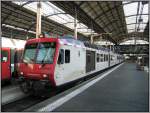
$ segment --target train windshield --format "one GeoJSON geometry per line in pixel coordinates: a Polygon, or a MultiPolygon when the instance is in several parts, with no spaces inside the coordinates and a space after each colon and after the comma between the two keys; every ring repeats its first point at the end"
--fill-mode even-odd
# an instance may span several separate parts
{"type": "Polygon", "coordinates": [[[53,63],[54,56],[56,45],[56,43],[54,42],[41,42],[43,43],[38,43],[28,44],[26,45],[24,54],[23,61],[27,63],[35,63],[33,62],[38,63],[42,63],[40,64],[47,63],[51,63],[49,64],[53,63]]]}
{"type": "Polygon", "coordinates": [[[1,62],[7,62],[8,58],[8,51],[6,51],[2,50],[1,55],[1,62]]]}

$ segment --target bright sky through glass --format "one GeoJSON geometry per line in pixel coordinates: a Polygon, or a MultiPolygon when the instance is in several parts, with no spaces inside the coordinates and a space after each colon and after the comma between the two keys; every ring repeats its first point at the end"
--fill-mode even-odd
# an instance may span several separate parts
{"type": "MultiPolygon", "coordinates": [[[[128,31],[128,33],[132,32],[136,32],[135,31],[138,26],[138,24],[136,24],[136,17],[137,19],[137,23],[140,18],[140,15],[137,16],[135,15],[137,15],[138,3],[139,2],[132,2],[134,3],[125,4],[123,7],[126,18],[125,17],[128,31]]],[[[139,24],[139,32],[143,32],[145,28],[148,21],[148,15],[141,15],[141,18],[142,19],[144,20],[139,24]]],[[[143,10],[142,14],[148,14],[148,4],[145,4],[143,8],[143,10]]],[[[140,1],[139,14],[140,14],[142,9],[142,4],[140,1]]],[[[126,3],[128,2],[123,2],[123,4],[126,3]]]]}
{"type": "MultiPolygon", "coordinates": [[[[48,16],[49,14],[49,17],[48,18],[59,23],[64,25],[72,29],[74,29],[74,17],[70,16],[72,15],[66,14],[57,14],[58,13],[65,13],[64,11],[54,5],[49,2],[41,2],[42,6],[42,7],[41,11],[43,16],[48,16]],[[55,15],[56,13],[57,15],[55,15]]],[[[87,26],[82,23],[79,23],[79,22],[77,19],[78,25],[77,24],[78,32],[79,32],[85,35],[89,35],[92,33],[90,32],[95,33],[93,30],[90,29],[89,30],[87,26]]],[[[35,12],[37,11],[37,2],[33,2],[31,3],[24,6],[24,7],[31,10],[35,12]]],[[[19,5],[22,5],[22,3],[20,4],[20,2],[14,2],[19,5]]]]}
{"type": "MultiPolygon", "coordinates": [[[[141,19],[143,19],[143,21],[139,24],[140,25],[136,24],[136,17],[138,22],[140,15],[136,16],[137,14],[138,2],[135,2],[131,3],[131,1],[126,1],[122,3],[125,5],[123,5],[124,13],[126,17],[125,18],[127,26],[128,33],[137,31],[136,30],[136,26],[139,26],[139,32],[143,32],[145,28],[148,21],[148,4],[146,4],[144,5],[142,14],[147,14],[145,15],[141,15],[141,19]]],[[[51,3],[49,2],[41,2],[42,4],[42,15],[46,16],[50,15],[49,16],[48,18],[72,29],[74,29],[74,17],[68,14],[60,14],[56,15],[54,14],[61,13],[65,13],[65,12],[51,3]]],[[[78,24],[77,26],[78,30],[77,31],[85,35],[90,35],[91,33],[96,34],[93,30],[89,29],[87,26],[82,23],[78,23],[80,22],[77,19],[78,24]]],[[[25,5],[24,6],[24,7],[33,11],[36,12],[37,6],[37,2],[32,2],[32,3],[25,5]]],[[[13,2],[19,5],[26,3],[27,2],[13,2]]],[[[142,7],[142,3],[140,1],[139,13],[139,15],[142,7]]]]}
{"type": "MultiPolygon", "coordinates": [[[[130,40],[120,43],[120,45],[130,45],[130,44],[134,45],[135,41],[133,40],[130,40]]],[[[141,40],[136,40],[136,44],[149,44],[147,41],[141,40]]]]}

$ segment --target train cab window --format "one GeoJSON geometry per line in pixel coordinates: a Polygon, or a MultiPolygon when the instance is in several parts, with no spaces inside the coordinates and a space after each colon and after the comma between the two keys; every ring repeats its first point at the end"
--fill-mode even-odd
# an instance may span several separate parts
{"type": "Polygon", "coordinates": [[[70,63],[70,50],[65,50],[65,63],[70,63]]]}
{"type": "Polygon", "coordinates": [[[52,64],[53,62],[54,56],[56,45],[56,43],[54,42],[43,42],[39,43],[37,47],[38,47],[37,58],[36,59],[36,63],[43,63],[41,64],[47,63],[52,64]]]}
{"type": "Polygon", "coordinates": [[[1,62],[7,62],[8,58],[8,52],[3,50],[2,49],[1,58],[1,62]]]}
{"type": "Polygon", "coordinates": [[[59,53],[58,62],[56,63],[60,64],[63,64],[64,62],[64,50],[62,49],[60,49],[59,53]]]}

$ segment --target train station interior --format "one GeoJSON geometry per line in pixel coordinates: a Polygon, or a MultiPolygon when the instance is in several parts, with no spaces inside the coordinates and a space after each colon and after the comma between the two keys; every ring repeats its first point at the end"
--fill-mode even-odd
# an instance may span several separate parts
{"type": "Polygon", "coordinates": [[[1,1],[1,55],[1,111],[4,112],[72,112],[149,112],[149,31],[150,3],[148,0],[134,1],[69,1],[44,1],[40,0],[36,1],[25,0],[23,1],[1,1]]]}

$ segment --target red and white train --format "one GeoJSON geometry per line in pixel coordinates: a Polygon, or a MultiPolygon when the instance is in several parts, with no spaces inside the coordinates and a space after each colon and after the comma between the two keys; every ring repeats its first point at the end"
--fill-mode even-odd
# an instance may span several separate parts
{"type": "Polygon", "coordinates": [[[101,48],[97,46],[86,44],[78,40],[64,36],[65,37],[53,38],[48,38],[44,37],[36,39],[31,39],[26,42],[24,50],[22,62],[20,63],[19,70],[19,74],[21,82],[21,87],[25,93],[33,89],[36,85],[36,82],[39,86],[39,84],[43,86],[47,86],[47,85],[54,88],[60,86],[64,85],[87,76],[94,73],[105,69],[109,67],[117,64],[122,62],[124,60],[123,59],[122,55],[117,54],[104,48],[101,48]]]}
{"type": "Polygon", "coordinates": [[[2,47],[1,50],[1,80],[2,82],[11,80],[12,77],[16,77],[18,76],[17,71],[18,73],[18,66],[20,62],[21,57],[23,50],[24,49],[13,49],[9,47],[2,47]]]}

